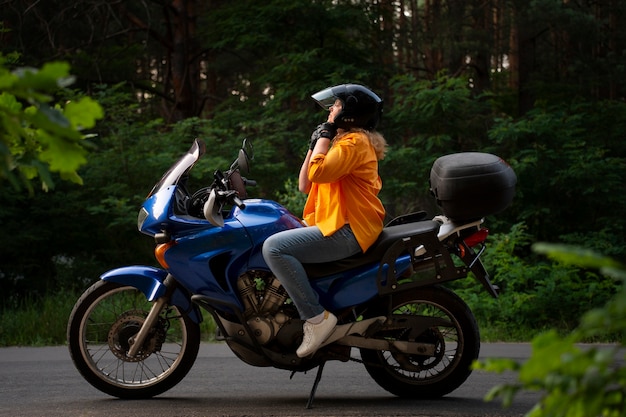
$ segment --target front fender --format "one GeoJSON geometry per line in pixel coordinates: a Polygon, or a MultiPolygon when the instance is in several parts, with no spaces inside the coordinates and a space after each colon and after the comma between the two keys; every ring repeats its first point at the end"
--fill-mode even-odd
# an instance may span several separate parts
{"type": "Polygon", "coordinates": [[[105,281],[115,282],[120,284],[133,286],[143,292],[147,299],[151,302],[164,295],[167,288],[163,283],[168,273],[164,270],[147,266],[129,266],[115,269],[104,273],[100,278],[105,281]]]}
{"type": "MultiPolygon", "coordinates": [[[[151,302],[166,294],[167,287],[163,283],[169,273],[162,269],[146,266],[127,266],[108,271],[100,276],[101,280],[131,286],[138,289],[146,296],[147,300],[151,302]]],[[[190,298],[181,288],[177,287],[172,294],[169,303],[179,308],[182,313],[188,314],[193,321],[197,323],[202,322],[202,316],[198,307],[192,304],[190,298]]]]}

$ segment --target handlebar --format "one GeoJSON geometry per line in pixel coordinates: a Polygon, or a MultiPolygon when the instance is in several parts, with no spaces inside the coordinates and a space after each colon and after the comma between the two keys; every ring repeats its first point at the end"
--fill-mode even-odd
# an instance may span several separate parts
{"type": "Polygon", "coordinates": [[[236,195],[232,197],[232,201],[234,205],[235,205],[240,209],[242,210],[245,209],[245,203],[241,200],[236,195]]]}
{"type": "Polygon", "coordinates": [[[255,180],[251,180],[244,177],[242,177],[242,178],[244,185],[245,186],[249,186],[253,187],[257,185],[257,182],[255,180]]]}

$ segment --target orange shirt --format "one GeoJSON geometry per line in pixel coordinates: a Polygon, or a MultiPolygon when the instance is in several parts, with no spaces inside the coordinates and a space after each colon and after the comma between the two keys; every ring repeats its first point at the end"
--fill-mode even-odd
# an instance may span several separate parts
{"type": "Polygon", "coordinates": [[[359,132],[350,132],[337,140],[331,147],[326,155],[318,154],[311,159],[307,175],[312,184],[304,209],[303,218],[310,225],[317,225],[325,237],[329,236],[347,223],[349,223],[362,250],[366,251],[376,240],[382,230],[385,211],[381,201],[377,196],[383,184],[378,173],[378,161],[375,151],[366,134],[359,132]]]}

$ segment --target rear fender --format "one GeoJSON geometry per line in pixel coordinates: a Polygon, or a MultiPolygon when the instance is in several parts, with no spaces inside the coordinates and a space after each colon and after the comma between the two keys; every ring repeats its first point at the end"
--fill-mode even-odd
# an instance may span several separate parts
{"type": "MultiPolygon", "coordinates": [[[[111,270],[103,274],[100,278],[105,281],[131,286],[142,292],[151,303],[153,301],[166,294],[167,288],[164,283],[165,279],[168,275],[167,271],[149,266],[129,266],[111,270]]],[[[174,290],[170,298],[169,303],[178,307],[183,314],[188,314],[193,321],[197,323],[202,322],[202,316],[198,307],[191,303],[190,297],[178,285],[174,290]]]]}
{"type": "Polygon", "coordinates": [[[499,292],[499,288],[491,283],[489,276],[481,261],[479,257],[477,257],[470,266],[470,270],[474,273],[475,278],[480,282],[493,298],[498,298],[499,292]]]}

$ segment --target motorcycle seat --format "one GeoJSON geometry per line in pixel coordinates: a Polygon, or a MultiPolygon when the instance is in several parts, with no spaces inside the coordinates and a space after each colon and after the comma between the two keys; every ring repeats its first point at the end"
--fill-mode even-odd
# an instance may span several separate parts
{"type": "Polygon", "coordinates": [[[311,263],[303,264],[309,279],[319,278],[339,273],[370,264],[379,263],[388,249],[399,240],[411,236],[433,233],[436,235],[441,224],[435,221],[428,220],[390,226],[385,227],[376,241],[365,253],[361,253],[341,260],[324,263],[311,263]]]}

